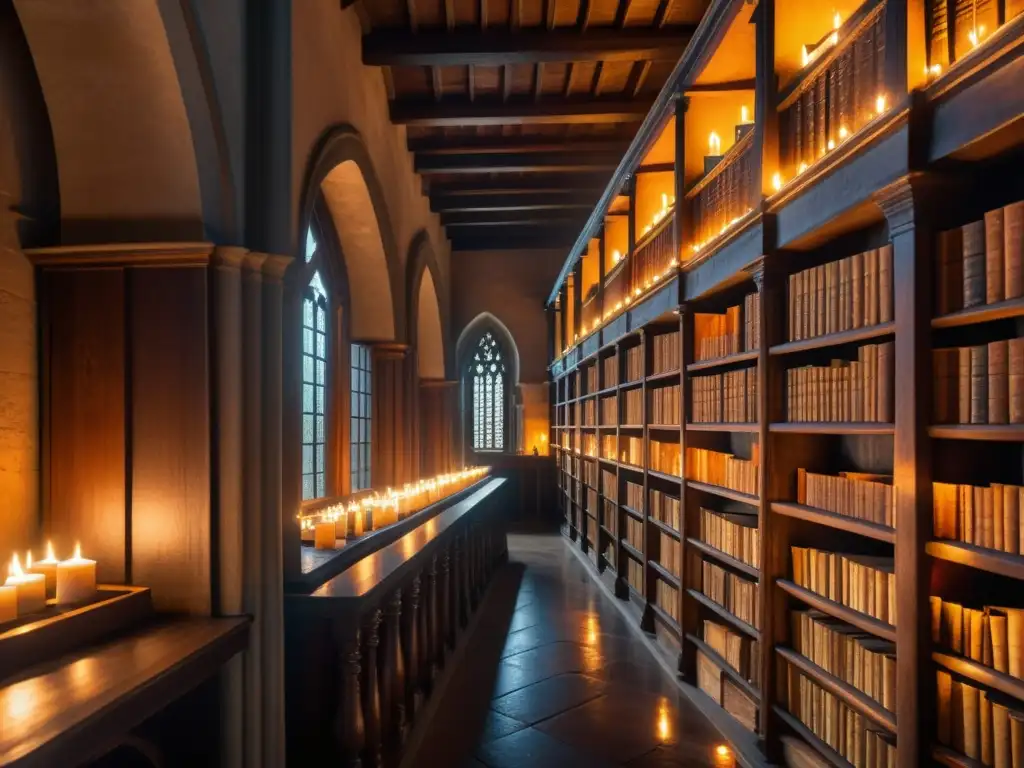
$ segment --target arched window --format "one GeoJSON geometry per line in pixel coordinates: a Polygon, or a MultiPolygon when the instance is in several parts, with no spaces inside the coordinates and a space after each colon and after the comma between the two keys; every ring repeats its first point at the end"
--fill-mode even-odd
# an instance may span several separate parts
{"type": "MultiPolygon", "coordinates": [[[[318,270],[314,270],[303,297],[302,314],[302,497],[304,501],[324,497],[326,493],[326,421],[328,346],[328,308],[327,293],[318,270]]],[[[317,241],[311,226],[307,234],[304,258],[307,263],[312,262],[317,253],[317,241]]]]}
{"type": "Polygon", "coordinates": [[[501,349],[491,332],[487,331],[481,337],[475,348],[467,373],[471,382],[472,432],[472,443],[474,451],[505,451],[506,442],[506,368],[501,349]]]}

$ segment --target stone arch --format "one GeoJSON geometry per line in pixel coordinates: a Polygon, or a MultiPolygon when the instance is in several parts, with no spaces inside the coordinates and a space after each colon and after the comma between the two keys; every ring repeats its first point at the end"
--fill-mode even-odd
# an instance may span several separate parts
{"type": "Polygon", "coordinates": [[[373,168],[367,149],[357,131],[349,126],[340,126],[329,131],[317,145],[307,178],[300,213],[299,250],[316,200],[321,196],[330,216],[348,280],[352,337],[359,340],[392,341],[398,339],[397,330],[405,328],[403,308],[394,301],[394,296],[402,296],[402,272],[382,187],[373,168]]]}
{"type": "Polygon", "coordinates": [[[409,325],[407,336],[410,343],[415,345],[417,353],[417,375],[424,379],[443,379],[454,368],[448,341],[449,318],[448,313],[449,302],[446,288],[428,234],[422,230],[414,237],[407,261],[407,287],[406,302],[409,325]]]}

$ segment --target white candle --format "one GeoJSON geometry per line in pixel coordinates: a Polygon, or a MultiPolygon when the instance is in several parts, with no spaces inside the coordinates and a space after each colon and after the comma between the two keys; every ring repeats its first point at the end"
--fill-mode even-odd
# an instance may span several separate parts
{"type": "Polygon", "coordinates": [[[46,606],[46,592],[45,577],[41,574],[27,574],[23,571],[18,557],[14,554],[5,586],[14,587],[16,591],[17,613],[19,617],[44,610],[46,606]]]}
{"type": "Polygon", "coordinates": [[[96,561],[82,558],[79,547],[77,544],[73,558],[57,563],[56,598],[59,605],[83,602],[93,598],[96,592],[96,561]]]}
{"type": "Polygon", "coordinates": [[[26,571],[30,573],[38,573],[44,575],[45,579],[47,598],[53,598],[56,593],[56,576],[58,561],[55,556],[51,542],[47,542],[47,557],[43,560],[33,562],[30,551],[27,556],[26,571]]]}
{"type": "Polygon", "coordinates": [[[336,541],[336,526],[334,520],[324,520],[316,523],[315,528],[314,543],[315,549],[334,549],[336,541]]]}
{"type": "Polygon", "coordinates": [[[0,586],[0,624],[12,621],[18,618],[17,601],[17,589],[13,586],[0,586]]]}

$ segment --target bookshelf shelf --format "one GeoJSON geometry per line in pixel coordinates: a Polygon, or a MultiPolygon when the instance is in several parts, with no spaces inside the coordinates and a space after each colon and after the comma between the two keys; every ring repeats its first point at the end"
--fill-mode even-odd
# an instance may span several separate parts
{"type": "Polygon", "coordinates": [[[635,388],[643,386],[644,381],[643,379],[639,379],[635,380],[621,383],[618,387],[619,390],[626,390],[635,388]]]}
{"type": "Polygon", "coordinates": [[[599,397],[614,395],[618,389],[618,385],[613,385],[597,391],[593,394],[599,397]]]}
{"type": "Polygon", "coordinates": [[[894,544],[896,540],[896,531],[892,528],[867,521],[836,514],[831,512],[800,504],[785,502],[772,502],[771,507],[772,512],[860,535],[880,541],[894,544]]]}
{"type": "Polygon", "coordinates": [[[854,768],[854,766],[816,736],[796,718],[789,713],[785,708],[779,705],[774,705],[772,709],[776,716],[784,723],[798,736],[822,756],[828,763],[836,768],[854,768]]]}
{"type": "Polygon", "coordinates": [[[678,540],[681,540],[681,533],[665,523],[652,517],[647,517],[648,520],[654,527],[678,540]]]}
{"type": "Polygon", "coordinates": [[[646,377],[647,383],[656,383],[665,381],[678,380],[680,376],[681,371],[677,369],[653,374],[646,377]]]}
{"type": "Polygon", "coordinates": [[[600,529],[603,533],[613,539],[615,538],[614,532],[607,528],[605,525],[601,524],[600,529]]]}
{"type": "Polygon", "coordinates": [[[713,485],[696,481],[688,480],[685,484],[692,489],[698,491],[715,495],[727,499],[755,506],[760,506],[760,501],[759,497],[733,490],[720,486],[713,485]]]}
{"type": "Polygon", "coordinates": [[[645,425],[641,424],[622,424],[617,426],[621,430],[643,430],[645,425]]]}
{"type": "Polygon", "coordinates": [[[777,645],[775,649],[777,655],[795,667],[803,674],[814,681],[818,686],[835,696],[848,706],[892,733],[896,734],[896,719],[895,714],[886,709],[877,702],[850,685],[840,680],[792,649],[777,645]]]}
{"type": "Polygon", "coordinates": [[[1024,681],[1013,677],[967,658],[940,652],[933,652],[932,657],[936,664],[948,671],[969,679],[987,688],[995,690],[1014,698],[1024,704],[1024,681]]]}
{"type": "Polygon", "coordinates": [[[777,433],[805,434],[860,435],[891,435],[896,431],[893,423],[860,422],[774,422],[769,425],[769,431],[777,433]]]}
{"type": "Polygon", "coordinates": [[[739,572],[753,579],[760,580],[760,570],[733,557],[715,548],[696,538],[688,537],[686,540],[687,546],[692,547],[706,556],[731,569],[739,572]]]}
{"type": "Polygon", "coordinates": [[[625,551],[636,560],[642,563],[644,559],[644,557],[642,553],[631,545],[627,540],[621,538],[620,542],[623,549],[625,551]]]}
{"type": "Polygon", "coordinates": [[[723,607],[696,589],[688,588],[685,593],[690,597],[736,629],[754,640],[760,641],[761,636],[759,631],[755,627],[740,619],[723,607]]]}
{"type": "Polygon", "coordinates": [[[762,701],[760,692],[752,683],[747,680],[713,649],[702,640],[691,634],[686,634],[686,640],[693,645],[713,662],[752,700],[760,707],[762,701]]]}
{"type": "Polygon", "coordinates": [[[694,422],[687,422],[686,429],[693,432],[720,432],[743,433],[758,433],[760,428],[758,423],[731,422],[704,423],[694,422]]]}
{"type": "Polygon", "coordinates": [[[675,475],[648,469],[648,475],[668,483],[681,484],[681,478],[675,475]]]}
{"type": "Polygon", "coordinates": [[[967,757],[947,747],[939,745],[935,745],[932,749],[932,757],[938,764],[950,768],[985,768],[983,763],[967,757]]]}
{"type": "Polygon", "coordinates": [[[617,467],[618,463],[614,460],[603,457],[599,457],[598,460],[601,463],[606,464],[610,466],[617,467]]]}
{"type": "Polygon", "coordinates": [[[637,466],[621,462],[618,462],[617,465],[622,470],[636,473],[643,474],[644,470],[642,467],[637,466]]]}
{"type": "Polygon", "coordinates": [[[647,429],[658,431],[678,432],[680,428],[680,425],[660,424],[650,424],[647,429]]]}
{"type": "Polygon", "coordinates": [[[896,630],[893,626],[819,595],[792,582],[785,579],[778,579],[776,583],[779,588],[809,606],[885,640],[896,643],[896,630]]]}
{"type": "Polygon", "coordinates": [[[649,606],[656,617],[670,630],[679,638],[682,634],[680,625],[667,612],[654,602],[651,602],[649,606]]]}
{"type": "Polygon", "coordinates": [[[929,427],[928,432],[932,438],[943,439],[975,440],[986,441],[1024,441],[1024,424],[952,424],[948,425],[934,425],[929,427]]]}
{"type": "Polygon", "coordinates": [[[1024,580],[1024,556],[1001,552],[961,542],[948,540],[933,540],[926,543],[926,552],[933,557],[1020,580],[1024,580]]]}
{"type": "Polygon", "coordinates": [[[780,356],[837,346],[884,337],[895,333],[895,323],[888,322],[861,328],[778,344],[769,349],[769,355],[780,356]]]}
{"type": "Polygon", "coordinates": [[[664,581],[677,589],[681,589],[681,580],[658,562],[653,560],[648,562],[653,571],[664,581]]]}
{"type": "Polygon", "coordinates": [[[1024,316],[1024,298],[1018,298],[991,304],[987,304],[936,317],[931,320],[932,327],[936,329],[959,327],[994,321],[1004,319],[1024,316]]]}
{"type": "Polygon", "coordinates": [[[706,371],[754,361],[758,360],[759,351],[755,350],[745,352],[737,353],[717,358],[690,363],[686,367],[686,372],[706,371]]]}
{"type": "Polygon", "coordinates": [[[628,506],[623,504],[624,505],[620,505],[622,510],[632,517],[640,521],[643,521],[643,515],[639,512],[628,506]]]}

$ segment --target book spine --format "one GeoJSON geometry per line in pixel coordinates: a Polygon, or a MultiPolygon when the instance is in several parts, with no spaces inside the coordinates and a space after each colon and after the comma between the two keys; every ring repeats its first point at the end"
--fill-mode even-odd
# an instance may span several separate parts
{"type": "Polygon", "coordinates": [[[1024,200],[1006,206],[1003,210],[1003,255],[1005,266],[1005,277],[1004,282],[1005,296],[1007,300],[1024,297],[1024,200]]]}
{"type": "Polygon", "coordinates": [[[986,278],[986,303],[991,304],[1003,301],[1005,297],[1004,233],[1004,210],[1000,208],[986,213],[984,217],[985,240],[986,278]]]}
{"type": "Polygon", "coordinates": [[[971,388],[970,411],[970,424],[983,424],[988,422],[988,391],[989,387],[988,376],[988,345],[978,345],[970,348],[970,374],[971,388]]]}
{"type": "Polygon", "coordinates": [[[962,229],[963,269],[963,307],[967,308],[982,305],[986,302],[986,261],[985,238],[985,224],[983,220],[965,225],[962,229]]]}
{"type": "Polygon", "coordinates": [[[885,323],[893,321],[893,249],[892,244],[888,244],[879,249],[878,254],[879,269],[878,288],[879,323],[885,323]]]}

